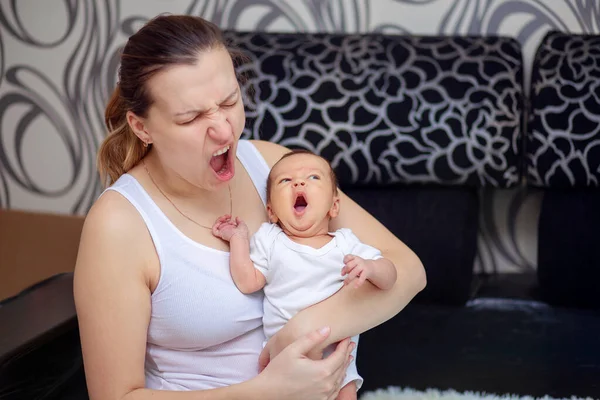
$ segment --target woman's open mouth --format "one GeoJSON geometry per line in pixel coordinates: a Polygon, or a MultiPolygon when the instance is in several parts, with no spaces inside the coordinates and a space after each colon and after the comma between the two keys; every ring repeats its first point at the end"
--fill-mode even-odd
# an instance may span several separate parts
{"type": "Polygon", "coordinates": [[[306,200],[305,195],[302,193],[298,193],[294,204],[294,210],[296,215],[302,215],[305,211],[308,204],[306,200]]]}
{"type": "Polygon", "coordinates": [[[210,165],[213,170],[218,178],[223,181],[226,181],[232,178],[234,173],[234,157],[230,157],[230,147],[229,145],[213,153],[210,161],[210,165]]]}

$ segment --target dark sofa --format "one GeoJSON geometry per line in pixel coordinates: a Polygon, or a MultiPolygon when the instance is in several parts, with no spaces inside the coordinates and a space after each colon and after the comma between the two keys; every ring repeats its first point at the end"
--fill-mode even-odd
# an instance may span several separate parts
{"type": "MultiPolygon", "coordinates": [[[[600,277],[600,237],[595,231],[600,223],[600,37],[551,32],[541,41],[531,72],[531,85],[525,90],[523,59],[519,42],[505,37],[434,37],[322,34],[290,34],[226,32],[227,38],[251,57],[250,62],[236,67],[244,80],[248,118],[245,137],[270,140],[294,148],[308,148],[328,158],[336,169],[342,190],[372,213],[419,255],[427,271],[428,287],[398,316],[361,336],[357,363],[368,390],[390,386],[466,390],[553,397],[588,396],[600,399],[600,296],[595,288],[600,277]],[[538,267],[533,273],[474,275],[481,204],[493,190],[538,191],[543,195],[538,231],[538,267]]],[[[14,352],[0,364],[0,383],[22,379],[21,390],[48,394],[45,398],[86,398],[75,324],[65,324],[57,334],[14,352]],[[39,378],[23,378],[24,370],[45,358],[56,383],[51,393],[40,388],[39,378]]]]}
{"type": "Polygon", "coordinates": [[[600,276],[600,235],[595,233],[600,221],[600,37],[550,32],[541,42],[533,63],[530,87],[525,91],[523,59],[519,42],[505,37],[429,37],[369,35],[227,33],[231,41],[252,55],[252,62],[238,69],[247,79],[249,117],[247,137],[268,139],[290,147],[308,148],[330,159],[338,174],[341,188],[419,254],[428,275],[428,286],[399,316],[362,335],[357,363],[365,379],[364,391],[394,385],[424,389],[430,387],[556,397],[583,396],[600,397],[600,298],[596,289],[600,276]],[[491,190],[543,191],[538,233],[538,267],[536,273],[473,276],[482,203],[491,190]]]}

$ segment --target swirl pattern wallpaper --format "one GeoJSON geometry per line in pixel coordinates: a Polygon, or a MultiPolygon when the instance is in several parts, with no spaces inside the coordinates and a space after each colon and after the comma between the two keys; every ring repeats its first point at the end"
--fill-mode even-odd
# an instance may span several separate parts
{"type": "MultiPolygon", "coordinates": [[[[241,31],[359,33],[417,35],[498,35],[511,37],[521,44],[524,56],[525,88],[529,87],[531,64],[539,42],[548,31],[600,33],[600,2],[592,0],[249,0],[20,0],[0,2],[0,207],[70,214],[85,214],[102,190],[95,166],[96,152],[104,136],[103,110],[117,79],[118,54],[128,37],[149,19],[161,13],[202,15],[225,29],[241,31]]],[[[489,272],[514,272],[534,269],[536,262],[536,232],[541,192],[526,188],[503,189],[483,188],[480,193],[482,200],[479,247],[475,270],[489,272]]]]}

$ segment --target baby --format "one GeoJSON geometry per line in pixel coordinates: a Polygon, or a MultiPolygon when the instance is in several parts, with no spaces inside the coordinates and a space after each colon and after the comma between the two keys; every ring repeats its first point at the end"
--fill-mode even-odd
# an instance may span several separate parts
{"type": "MultiPolygon", "coordinates": [[[[213,235],[230,242],[230,266],[232,278],[241,292],[248,294],[264,288],[265,293],[263,324],[267,341],[299,311],[323,300],[335,293],[344,285],[352,284],[357,288],[367,280],[381,289],[390,289],[396,281],[396,270],[392,262],[382,257],[378,250],[361,242],[349,229],[344,228],[332,233],[328,231],[330,220],[338,215],[340,206],[335,174],[327,160],[308,151],[298,150],[286,154],[274,165],[269,175],[267,185],[267,211],[271,223],[264,223],[250,240],[248,228],[244,222],[228,215],[220,217],[213,226],[213,235]]],[[[362,383],[353,360],[348,369],[338,400],[357,399],[356,393],[362,383]]],[[[326,349],[326,356],[332,349],[326,349]]],[[[352,339],[357,343],[358,336],[352,339]]]]}

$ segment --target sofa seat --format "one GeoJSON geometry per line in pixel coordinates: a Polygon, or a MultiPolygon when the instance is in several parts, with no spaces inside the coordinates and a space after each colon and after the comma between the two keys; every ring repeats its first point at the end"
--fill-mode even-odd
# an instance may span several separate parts
{"type": "Polygon", "coordinates": [[[459,391],[481,391],[500,394],[510,393],[540,397],[547,395],[558,398],[574,396],[600,398],[600,347],[598,343],[600,331],[600,311],[553,307],[538,301],[500,298],[478,298],[461,307],[413,303],[391,320],[361,335],[356,366],[364,379],[363,391],[392,386],[410,387],[423,390],[427,388],[452,389],[459,391]]]}

